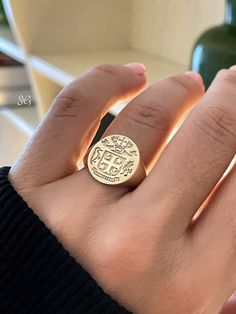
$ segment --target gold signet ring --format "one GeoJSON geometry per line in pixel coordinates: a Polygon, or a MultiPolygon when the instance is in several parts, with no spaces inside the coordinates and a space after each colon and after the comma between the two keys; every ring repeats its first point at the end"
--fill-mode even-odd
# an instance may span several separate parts
{"type": "Polygon", "coordinates": [[[121,185],[119,184],[135,187],[146,177],[146,173],[140,154],[139,150],[136,144],[129,138],[123,135],[114,134],[103,138],[93,146],[89,150],[86,155],[84,159],[84,164],[88,169],[92,176],[98,181],[104,184],[113,185],[121,185]]]}

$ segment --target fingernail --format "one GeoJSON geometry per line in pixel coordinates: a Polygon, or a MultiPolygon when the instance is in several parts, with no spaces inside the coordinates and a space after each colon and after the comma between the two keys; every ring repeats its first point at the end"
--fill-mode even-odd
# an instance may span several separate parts
{"type": "Polygon", "coordinates": [[[234,66],[230,67],[231,70],[235,70],[236,72],[236,65],[232,65],[234,66]]]}
{"type": "Polygon", "coordinates": [[[146,70],[146,69],[145,65],[144,65],[140,63],[128,63],[130,64],[126,64],[124,65],[128,67],[136,74],[142,76],[145,74],[146,70]]]}
{"type": "Polygon", "coordinates": [[[204,84],[203,80],[201,76],[198,72],[192,71],[186,71],[185,74],[189,76],[193,79],[199,84],[203,86],[204,86],[204,84]]]}

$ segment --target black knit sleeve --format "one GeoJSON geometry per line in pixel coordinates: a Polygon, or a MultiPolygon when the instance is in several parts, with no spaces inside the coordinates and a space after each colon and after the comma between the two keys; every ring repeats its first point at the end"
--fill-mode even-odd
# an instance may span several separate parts
{"type": "Polygon", "coordinates": [[[84,269],[73,259],[52,234],[27,205],[20,195],[19,196],[8,180],[9,167],[0,168],[0,314],[72,314],[85,313],[92,314],[99,313],[103,314],[130,313],[120,306],[106,294],[104,292],[84,269]]]}

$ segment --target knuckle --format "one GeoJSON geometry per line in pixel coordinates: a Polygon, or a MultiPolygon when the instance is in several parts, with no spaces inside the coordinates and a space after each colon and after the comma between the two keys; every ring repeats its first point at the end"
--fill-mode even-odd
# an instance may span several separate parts
{"type": "Polygon", "coordinates": [[[171,115],[169,111],[160,103],[153,102],[147,103],[148,102],[144,103],[139,103],[134,105],[128,106],[125,114],[126,118],[127,118],[140,125],[156,131],[162,130],[169,129],[171,124],[171,115]]]}
{"type": "Polygon", "coordinates": [[[230,148],[235,147],[236,137],[236,116],[230,110],[226,109],[224,105],[219,105],[215,105],[207,106],[200,110],[195,111],[194,118],[194,123],[199,127],[203,134],[209,136],[215,141],[226,147],[230,148]]]}
{"type": "Polygon", "coordinates": [[[85,106],[87,102],[85,98],[78,91],[75,97],[65,95],[57,96],[54,101],[51,110],[51,115],[55,117],[69,117],[74,118],[72,117],[77,117],[86,106],[85,106]]]}
{"type": "Polygon", "coordinates": [[[217,72],[216,78],[220,79],[224,78],[227,74],[228,70],[224,69],[221,69],[221,70],[217,72]]]}
{"type": "Polygon", "coordinates": [[[110,87],[111,85],[113,89],[114,87],[119,94],[126,94],[127,90],[127,82],[128,82],[125,75],[124,74],[124,70],[123,66],[119,65],[109,64],[102,64],[95,66],[92,70],[100,76],[101,80],[105,80],[107,84],[109,81],[110,87]]]}
{"type": "Polygon", "coordinates": [[[234,70],[229,70],[223,69],[219,71],[217,75],[217,77],[222,83],[222,81],[228,84],[233,85],[234,85],[234,89],[236,85],[236,71],[234,70]]]}
{"type": "Polygon", "coordinates": [[[192,80],[186,75],[173,75],[175,76],[170,76],[168,79],[172,85],[174,85],[178,88],[182,90],[183,92],[188,93],[189,93],[192,88],[192,80]]]}
{"type": "Polygon", "coordinates": [[[109,64],[101,64],[96,66],[92,69],[93,70],[91,71],[100,72],[105,75],[110,77],[111,78],[116,79],[118,74],[117,71],[117,67],[115,65],[109,64]]]}

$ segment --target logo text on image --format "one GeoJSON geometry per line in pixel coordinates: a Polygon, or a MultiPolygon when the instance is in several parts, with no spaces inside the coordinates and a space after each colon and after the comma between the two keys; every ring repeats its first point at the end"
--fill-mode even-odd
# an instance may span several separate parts
{"type": "Polygon", "coordinates": [[[17,103],[18,106],[25,105],[26,105],[30,106],[31,104],[31,96],[29,95],[25,96],[21,95],[17,98],[19,98],[19,101],[17,103]]]}

